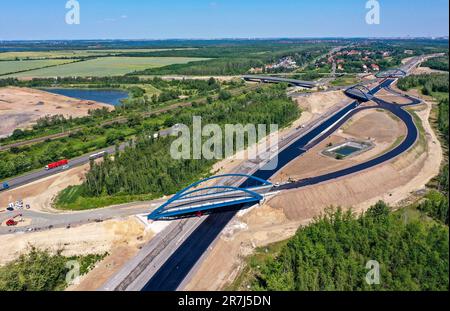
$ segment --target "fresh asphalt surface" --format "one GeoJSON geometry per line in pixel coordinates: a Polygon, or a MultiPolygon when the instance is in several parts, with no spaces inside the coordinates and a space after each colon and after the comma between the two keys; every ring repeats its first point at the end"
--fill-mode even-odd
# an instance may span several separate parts
{"type": "MultiPolygon", "coordinates": [[[[235,215],[236,211],[221,213],[210,214],[205,221],[185,240],[148,282],[142,290],[147,291],[173,291],[177,289],[197,262],[223,229],[235,215]]],[[[375,107],[390,111],[402,120],[407,126],[408,134],[401,144],[389,152],[367,162],[339,171],[299,181],[294,183],[281,186],[277,190],[300,188],[308,185],[312,185],[342,177],[373,167],[396,157],[410,148],[416,141],[418,137],[418,132],[411,115],[401,108],[420,103],[416,98],[408,97],[412,102],[407,105],[397,105],[375,98],[374,100],[379,106],[375,107]]],[[[253,175],[260,178],[268,179],[291,161],[305,152],[309,148],[321,141],[345,123],[351,116],[365,108],[357,108],[358,103],[354,102],[345,109],[339,112],[280,153],[277,168],[269,170],[260,169],[253,175]]],[[[389,78],[369,92],[374,96],[381,88],[388,88],[395,81],[389,78]]]]}

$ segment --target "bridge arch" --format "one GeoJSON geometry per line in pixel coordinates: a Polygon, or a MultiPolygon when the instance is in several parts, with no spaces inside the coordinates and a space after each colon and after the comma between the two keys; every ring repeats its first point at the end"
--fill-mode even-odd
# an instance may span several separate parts
{"type": "Polygon", "coordinates": [[[346,89],[345,92],[346,95],[354,99],[365,102],[372,100],[373,96],[370,92],[371,92],[370,89],[365,86],[365,85],[358,84],[353,86],[346,89]]]}
{"type": "Polygon", "coordinates": [[[392,69],[377,73],[376,76],[378,78],[401,78],[406,76],[407,74],[408,73],[404,70],[399,68],[394,68],[396,69],[392,69]]]}
{"type": "Polygon", "coordinates": [[[261,187],[268,187],[272,186],[272,183],[254,176],[242,174],[225,174],[223,175],[218,175],[206,178],[194,183],[180,191],[154,211],[148,216],[148,219],[156,220],[162,218],[188,214],[200,211],[215,209],[221,207],[251,202],[260,202],[264,197],[259,193],[251,189],[261,187]],[[259,185],[246,188],[226,185],[199,187],[202,184],[212,180],[225,178],[228,177],[235,177],[246,178],[246,181],[250,180],[261,184],[259,185]],[[236,199],[225,203],[218,200],[209,204],[201,204],[203,198],[216,196],[220,199],[220,195],[226,195],[232,194],[236,196],[236,199]],[[198,202],[196,203],[190,203],[192,207],[183,208],[183,205],[187,205],[188,203],[182,204],[185,202],[198,202]],[[202,192],[208,192],[205,194],[197,194],[202,192]]]}

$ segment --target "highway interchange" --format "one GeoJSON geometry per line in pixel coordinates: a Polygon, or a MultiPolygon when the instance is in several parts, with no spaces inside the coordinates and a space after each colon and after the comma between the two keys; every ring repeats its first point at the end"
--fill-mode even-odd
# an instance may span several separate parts
{"type": "MultiPolygon", "coordinates": [[[[238,211],[233,210],[222,213],[214,213],[202,218],[190,218],[174,221],[163,231],[146,245],[138,256],[125,265],[123,269],[100,289],[107,290],[173,290],[182,289],[201,261],[222,230],[233,218],[238,211]]],[[[281,142],[277,168],[270,170],[261,169],[261,163],[255,163],[244,167],[238,172],[252,175],[264,179],[268,179],[291,161],[330,135],[355,114],[364,109],[370,109],[375,107],[388,110],[400,118],[407,125],[408,133],[403,142],[392,150],[374,159],[337,172],[311,178],[280,186],[277,191],[307,186],[346,176],[378,165],[394,158],[406,151],[414,144],[418,136],[418,131],[410,114],[404,110],[405,105],[398,105],[375,98],[374,102],[378,104],[371,107],[360,107],[356,101],[336,112],[330,117],[310,129],[304,130],[298,130],[281,142]]],[[[123,208],[113,207],[93,211],[68,214],[47,214],[28,211],[24,211],[24,217],[33,217],[38,220],[35,225],[19,229],[23,231],[66,226],[108,219],[117,216],[125,216],[152,212],[150,206],[156,207],[166,200],[161,199],[150,202],[127,204],[123,208]]],[[[395,79],[385,79],[370,92],[374,95],[383,88],[393,92],[390,88],[395,79]]],[[[408,71],[421,62],[424,58],[416,58],[405,66],[408,71]]],[[[71,165],[82,165],[76,163],[86,163],[86,156],[71,161],[71,165]]],[[[32,180],[36,180],[49,176],[37,171],[32,180]]],[[[28,182],[19,179],[14,181],[13,186],[19,186],[28,182]]],[[[421,102],[417,99],[409,97],[412,106],[421,102]]],[[[10,232],[4,228],[0,228],[0,235],[10,232]]],[[[6,214],[0,212],[0,221],[4,220],[6,214]]],[[[234,181],[237,186],[244,181],[234,181]]],[[[107,149],[111,154],[115,150],[107,149]]]]}
{"type": "MultiPolygon", "coordinates": [[[[128,265],[100,289],[107,290],[140,290],[149,291],[178,290],[183,289],[204,258],[222,230],[236,214],[237,210],[220,213],[214,213],[206,217],[198,219],[193,218],[182,220],[179,224],[174,223],[165,231],[161,232],[161,236],[170,236],[164,243],[159,252],[156,252],[161,241],[151,241],[136,261],[130,261],[128,265]],[[131,270],[133,277],[132,282],[127,282],[125,277],[130,275],[131,270]],[[178,235],[172,236],[175,228],[180,228],[178,235]],[[147,263],[141,267],[142,262],[147,263]],[[145,261],[140,261],[144,257],[145,261]]],[[[262,178],[268,178],[296,157],[300,155],[336,130],[353,115],[362,109],[369,109],[362,107],[358,108],[358,103],[354,102],[345,108],[339,111],[318,126],[282,147],[278,158],[279,164],[275,170],[254,170],[253,175],[262,178]]],[[[410,114],[403,109],[404,106],[393,104],[377,99],[377,105],[371,108],[379,108],[386,109],[397,115],[407,126],[408,134],[401,144],[389,152],[379,157],[351,168],[337,172],[279,187],[282,189],[297,188],[334,179],[358,172],[380,164],[394,158],[410,148],[417,140],[418,132],[410,114]]],[[[388,88],[395,80],[389,79],[383,81],[370,92],[374,95],[383,88],[388,88]]],[[[423,59],[415,59],[414,65],[406,64],[410,70],[423,59]]],[[[421,102],[416,99],[410,97],[412,106],[421,102]]]]}
{"type": "MultiPolygon", "coordinates": [[[[142,289],[146,291],[177,290],[182,289],[187,280],[189,273],[193,270],[212,243],[223,229],[235,215],[238,211],[231,211],[223,213],[210,214],[196,229],[174,252],[148,281],[142,289]]],[[[418,132],[410,114],[404,110],[402,106],[385,102],[377,99],[378,106],[371,107],[389,110],[400,118],[407,126],[408,134],[402,143],[391,151],[372,160],[340,171],[280,186],[277,190],[284,190],[303,187],[343,177],[378,165],[394,158],[410,148],[417,140],[418,132]]],[[[353,103],[347,112],[345,108],[313,131],[302,137],[289,147],[280,153],[278,167],[272,170],[258,170],[253,176],[265,179],[269,178],[292,160],[299,156],[331,134],[355,114],[363,109],[371,108],[356,108],[357,104],[353,103]],[[328,129],[331,123],[332,127],[328,129]]],[[[390,86],[395,80],[390,79],[383,82],[371,91],[374,95],[382,88],[390,86]]],[[[420,102],[413,100],[410,105],[418,104],[420,102]]]]}

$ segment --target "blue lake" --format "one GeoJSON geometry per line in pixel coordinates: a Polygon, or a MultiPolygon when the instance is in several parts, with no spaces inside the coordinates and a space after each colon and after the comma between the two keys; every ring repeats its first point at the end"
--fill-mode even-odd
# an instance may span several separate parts
{"type": "Polygon", "coordinates": [[[128,98],[128,93],[124,91],[117,90],[95,89],[79,89],[57,88],[43,88],[43,90],[47,92],[66,96],[82,100],[90,100],[112,105],[116,106],[121,104],[121,100],[128,98]]]}

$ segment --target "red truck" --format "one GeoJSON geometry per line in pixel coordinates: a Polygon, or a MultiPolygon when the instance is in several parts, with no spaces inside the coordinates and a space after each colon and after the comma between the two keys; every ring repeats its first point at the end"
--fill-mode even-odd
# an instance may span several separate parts
{"type": "Polygon", "coordinates": [[[49,164],[45,166],[45,169],[48,170],[54,169],[58,167],[65,166],[63,165],[68,165],[69,161],[65,159],[63,160],[62,160],[55,162],[49,164]]]}

